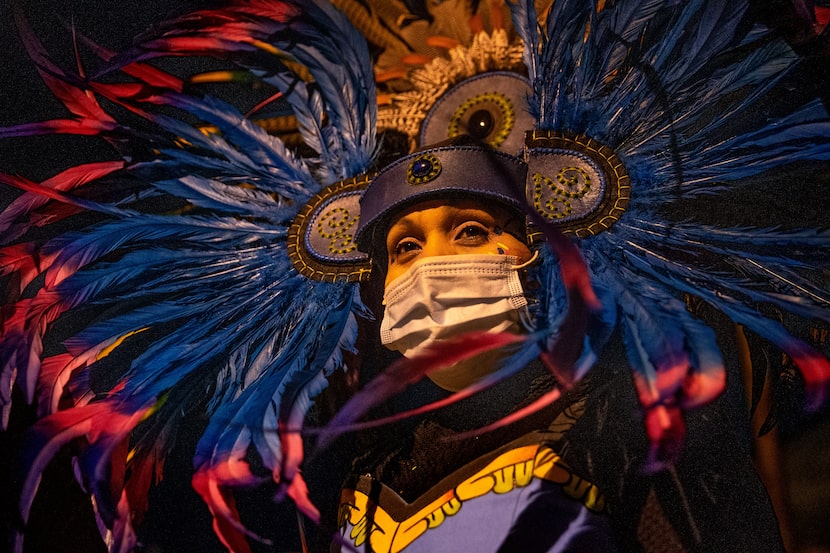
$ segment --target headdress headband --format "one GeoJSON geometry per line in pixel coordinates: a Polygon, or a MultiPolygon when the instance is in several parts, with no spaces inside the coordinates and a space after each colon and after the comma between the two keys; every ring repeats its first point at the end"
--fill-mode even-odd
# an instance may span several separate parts
{"type": "MultiPolygon", "coordinates": [[[[305,275],[318,280],[330,281],[337,280],[359,281],[369,277],[371,266],[369,256],[385,238],[385,232],[393,216],[405,207],[423,200],[474,196],[491,200],[523,214],[529,205],[565,233],[585,238],[605,230],[618,220],[627,207],[630,195],[630,180],[624,165],[611,149],[589,138],[555,131],[536,130],[526,133],[524,157],[527,161],[462,137],[405,156],[384,168],[376,176],[367,175],[337,183],[317,194],[296,217],[289,238],[289,249],[295,268],[305,275]],[[517,197],[516,190],[525,189],[525,198],[517,197]]],[[[535,240],[534,230],[529,228],[530,239],[535,240]]]]}
{"type": "Polygon", "coordinates": [[[527,165],[520,159],[489,147],[469,144],[460,145],[454,140],[452,145],[440,146],[411,154],[386,167],[371,182],[360,201],[361,214],[355,236],[358,247],[361,251],[371,252],[378,241],[385,239],[385,231],[392,217],[404,207],[427,199],[452,198],[472,196],[494,200],[520,213],[524,213],[523,198],[518,198],[514,190],[523,188],[527,173],[527,165]]]}

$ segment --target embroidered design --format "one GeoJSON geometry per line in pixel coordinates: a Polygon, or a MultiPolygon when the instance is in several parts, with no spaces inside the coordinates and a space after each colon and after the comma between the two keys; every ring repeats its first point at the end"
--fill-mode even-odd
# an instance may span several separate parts
{"type": "MultiPolygon", "coordinates": [[[[378,114],[378,129],[392,129],[407,134],[413,146],[417,144],[424,120],[431,109],[444,94],[458,84],[481,73],[481,68],[499,68],[503,71],[514,71],[518,75],[525,71],[523,60],[523,42],[518,38],[510,39],[505,29],[496,29],[490,34],[481,31],[473,37],[471,44],[457,47],[451,50],[448,57],[437,57],[427,64],[411,70],[408,79],[412,86],[410,90],[395,93],[383,98],[378,114]]],[[[444,138],[432,139],[429,143],[440,141],[444,138]]]]}
{"type": "MultiPolygon", "coordinates": [[[[526,158],[529,168],[527,186],[527,195],[533,202],[534,208],[544,217],[554,223],[565,233],[582,238],[600,233],[612,226],[627,209],[630,198],[630,177],[620,158],[608,147],[585,136],[550,130],[534,130],[526,134],[526,158]]],[[[531,240],[538,240],[538,232],[531,231],[531,240]]]]}
{"type": "Polygon", "coordinates": [[[357,227],[360,212],[359,199],[374,175],[366,174],[329,185],[311,198],[296,216],[288,232],[287,243],[288,254],[295,269],[307,277],[321,281],[344,281],[353,282],[367,280],[371,270],[371,264],[367,255],[357,250],[354,240],[354,231],[357,227]]]}
{"type": "Polygon", "coordinates": [[[529,485],[536,479],[558,484],[565,495],[579,502],[589,511],[600,513],[605,509],[605,500],[597,486],[575,474],[549,446],[535,444],[515,448],[504,453],[445,493],[416,512],[399,521],[394,519],[382,506],[375,504],[366,493],[356,490],[343,490],[338,520],[341,530],[345,531],[356,547],[360,547],[368,542],[374,553],[398,553],[428,531],[439,527],[450,517],[457,515],[466,503],[489,494],[506,494],[529,485]]]}
{"type": "Polygon", "coordinates": [[[485,141],[492,146],[496,148],[500,147],[512,131],[515,123],[515,110],[510,99],[503,94],[495,92],[489,92],[477,95],[464,101],[453,114],[449,123],[448,136],[453,137],[463,134],[467,134],[479,140],[485,141]]]}
{"type": "Polygon", "coordinates": [[[343,255],[356,250],[356,246],[353,240],[354,236],[352,232],[348,232],[357,224],[358,218],[352,215],[351,211],[344,207],[336,207],[329,210],[321,216],[317,224],[317,230],[320,237],[329,240],[329,250],[330,254],[343,255]]]}
{"type": "Polygon", "coordinates": [[[534,184],[534,205],[538,211],[553,219],[560,219],[573,214],[573,205],[570,200],[583,198],[590,190],[592,182],[591,175],[581,167],[573,166],[566,166],[559,170],[555,181],[539,173],[534,173],[531,177],[534,184]],[[542,201],[545,194],[547,197],[542,201]]]}

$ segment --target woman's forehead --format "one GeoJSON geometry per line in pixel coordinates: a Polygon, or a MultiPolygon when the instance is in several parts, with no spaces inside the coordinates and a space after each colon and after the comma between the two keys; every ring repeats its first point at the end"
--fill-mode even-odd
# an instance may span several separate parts
{"type": "Polygon", "coordinates": [[[473,198],[455,199],[427,200],[410,206],[404,209],[392,219],[389,229],[399,224],[403,224],[412,220],[414,215],[429,211],[441,211],[443,215],[452,216],[457,213],[468,210],[482,211],[497,219],[502,219],[508,216],[509,212],[493,200],[473,198]]]}

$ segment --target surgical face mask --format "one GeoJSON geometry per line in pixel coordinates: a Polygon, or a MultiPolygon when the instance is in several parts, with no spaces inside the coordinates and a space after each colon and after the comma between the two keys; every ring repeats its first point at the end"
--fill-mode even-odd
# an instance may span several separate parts
{"type": "Polygon", "coordinates": [[[400,352],[407,357],[416,356],[433,343],[451,338],[470,331],[519,332],[528,321],[527,306],[519,275],[518,259],[514,256],[486,254],[471,255],[452,255],[431,257],[416,261],[409,270],[389,284],[384,295],[385,310],[381,328],[381,342],[389,348],[400,352]]]}

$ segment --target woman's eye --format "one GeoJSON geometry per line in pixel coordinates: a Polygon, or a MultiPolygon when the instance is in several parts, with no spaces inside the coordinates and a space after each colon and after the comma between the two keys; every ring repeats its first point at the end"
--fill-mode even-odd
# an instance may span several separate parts
{"type": "Polygon", "coordinates": [[[481,225],[475,224],[470,224],[468,225],[464,225],[459,231],[456,239],[471,241],[485,241],[489,236],[490,230],[481,225]]]}
{"type": "Polygon", "coordinates": [[[420,245],[416,242],[412,240],[404,240],[397,244],[394,251],[396,256],[402,255],[410,252],[415,251],[420,248],[420,245]]]}

